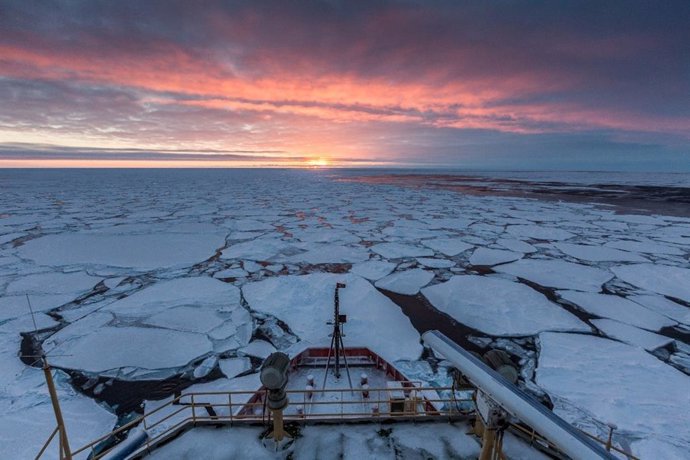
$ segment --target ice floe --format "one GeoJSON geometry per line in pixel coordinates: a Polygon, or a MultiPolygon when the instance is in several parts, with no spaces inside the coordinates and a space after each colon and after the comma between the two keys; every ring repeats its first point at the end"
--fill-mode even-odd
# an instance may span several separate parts
{"type": "Polygon", "coordinates": [[[422,349],[419,340],[419,335],[400,308],[378,291],[367,280],[351,274],[340,275],[318,273],[299,276],[283,276],[245,284],[242,289],[245,298],[253,310],[272,315],[285,322],[302,341],[322,345],[328,345],[331,329],[326,323],[332,319],[333,313],[334,290],[337,282],[344,282],[348,286],[340,291],[340,303],[341,313],[348,315],[348,321],[345,326],[347,344],[353,346],[357,345],[369,347],[387,359],[418,359],[422,349]]]}
{"type": "Polygon", "coordinates": [[[455,256],[473,247],[473,245],[469,244],[461,239],[457,238],[438,238],[436,239],[426,240],[422,241],[424,245],[447,256],[455,256]]]}
{"type": "Polygon", "coordinates": [[[557,228],[538,225],[509,225],[506,230],[510,234],[514,236],[532,239],[535,240],[543,240],[552,241],[565,240],[574,237],[575,235],[568,231],[557,228]]]}
{"type": "Polygon", "coordinates": [[[579,264],[558,260],[523,259],[518,261],[496,267],[495,271],[508,274],[525,279],[544,286],[565,289],[599,292],[602,285],[611,279],[614,275],[606,270],[579,264]]]}
{"type": "Polygon", "coordinates": [[[428,284],[434,278],[434,272],[418,268],[396,272],[379,280],[375,283],[376,287],[401,294],[409,295],[413,295],[419,292],[420,288],[428,284]]]}
{"type": "Polygon", "coordinates": [[[95,373],[127,367],[150,370],[161,369],[171,369],[183,367],[192,361],[212,351],[212,344],[206,335],[154,328],[130,327],[106,327],[100,328],[93,333],[60,343],[53,351],[56,356],[52,361],[59,367],[82,370],[86,372],[95,373]]]}
{"type": "Polygon", "coordinates": [[[498,278],[469,275],[465,276],[454,276],[449,281],[423,289],[422,293],[430,301],[433,306],[446,313],[461,323],[491,335],[502,336],[520,336],[531,335],[548,330],[575,331],[590,331],[589,327],[574,316],[550,301],[543,295],[522,284],[498,278]]]}
{"type": "Polygon", "coordinates": [[[618,321],[607,319],[595,319],[590,322],[607,336],[635,346],[643,348],[650,351],[667,345],[673,342],[673,339],[638,328],[618,321]]]}
{"type": "Polygon", "coordinates": [[[634,264],[632,265],[624,265],[613,267],[612,270],[618,278],[628,283],[643,289],[683,300],[690,303],[690,268],[684,267],[678,267],[656,264],[634,264]]]}
{"type": "Polygon", "coordinates": [[[617,425],[617,433],[630,439],[647,438],[647,449],[653,444],[659,452],[669,444],[677,448],[690,449],[690,393],[687,389],[690,382],[690,377],[664,363],[642,349],[608,339],[579,334],[545,332],[539,335],[540,349],[539,362],[536,372],[536,383],[547,391],[554,401],[555,411],[572,423],[588,426],[588,417],[604,424],[611,423],[617,425]]]}
{"type": "Polygon", "coordinates": [[[510,251],[486,248],[477,248],[470,257],[469,261],[472,265],[485,266],[491,266],[509,262],[515,261],[523,257],[522,253],[510,251]]]}
{"type": "Polygon", "coordinates": [[[384,277],[394,270],[396,266],[396,264],[390,262],[379,260],[373,260],[356,264],[351,267],[351,272],[369,280],[374,281],[384,277]]]}
{"type": "Polygon", "coordinates": [[[577,244],[565,243],[556,243],[555,246],[565,254],[578,259],[595,262],[610,261],[646,262],[650,261],[644,257],[637,254],[617,249],[607,247],[599,246],[577,244]]]}
{"type": "Polygon", "coordinates": [[[417,262],[422,265],[429,268],[448,268],[452,267],[456,265],[454,261],[444,259],[432,258],[417,258],[417,262]]]}
{"type": "Polygon", "coordinates": [[[30,241],[18,249],[19,255],[42,265],[55,266],[77,265],[88,266],[105,266],[127,268],[135,270],[148,270],[192,265],[213,256],[216,249],[224,245],[224,235],[218,232],[210,233],[158,233],[153,227],[150,234],[119,234],[116,226],[110,233],[69,233],[49,235],[30,241]]]}
{"type": "Polygon", "coordinates": [[[671,326],[676,324],[674,321],[653,311],[625,298],[613,295],[601,294],[588,292],[568,291],[558,291],[559,295],[564,299],[576,305],[586,312],[599,317],[613,319],[628,324],[655,331],[667,326],[671,326]]]}
{"type": "Polygon", "coordinates": [[[432,256],[434,252],[429,249],[411,245],[398,243],[380,243],[371,247],[371,250],[388,259],[395,259],[407,257],[419,257],[432,256]]]}

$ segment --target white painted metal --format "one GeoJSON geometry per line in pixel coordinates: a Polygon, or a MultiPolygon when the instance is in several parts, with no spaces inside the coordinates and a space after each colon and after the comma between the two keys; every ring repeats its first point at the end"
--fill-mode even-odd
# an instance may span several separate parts
{"type": "Polygon", "coordinates": [[[555,445],[564,453],[574,459],[582,460],[615,459],[613,455],[578,430],[550,411],[530,396],[506,380],[483,362],[438,331],[427,331],[422,337],[425,344],[443,356],[456,366],[468,380],[509,413],[531,427],[555,445]]]}

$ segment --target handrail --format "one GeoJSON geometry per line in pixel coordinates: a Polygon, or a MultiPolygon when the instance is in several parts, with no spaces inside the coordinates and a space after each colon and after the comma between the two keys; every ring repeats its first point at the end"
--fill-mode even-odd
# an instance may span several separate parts
{"type": "MultiPolygon", "coordinates": [[[[456,393],[473,390],[460,390],[454,387],[413,386],[398,389],[409,393],[406,400],[413,402],[408,406],[404,404],[401,411],[392,413],[384,408],[391,400],[383,396],[390,393],[391,388],[371,388],[367,390],[360,388],[297,390],[287,390],[288,397],[294,395],[292,407],[302,407],[303,411],[286,412],[283,419],[296,422],[373,419],[428,420],[469,415],[473,414],[473,407],[466,410],[458,406],[462,403],[473,403],[473,397],[457,398],[456,393]],[[353,399],[317,400],[318,396],[336,393],[342,395],[346,392],[354,392],[353,399]],[[362,411],[361,404],[368,404],[370,411],[362,411]],[[364,390],[369,392],[370,398],[363,398],[364,390]],[[440,395],[449,391],[449,397],[440,395]],[[329,406],[336,410],[326,410],[329,406]],[[311,392],[312,398],[307,397],[311,392]]],[[[117,444],[97,453],[96,448],[104,442],[141,424],[150,435],[144,443],[149,451],[160,440],[186,426],[201,423],[218,423],[231,425],[236,422],[251,423],[263,423],[269,414],[264,412],[263,400],[251,401],[254,396],[265,397],[265,391],[238,390],[234,391],[202,391],[182,393],[152,410],[73,451],[73,457],[90,451],[93,460],[101,459],[116,448],[117,444]],[[212,408],[216,415],[205,415],[205,408],[212,408]],[[174,406],[180,406],[168,412],[174,406]]],[[[551,443],[535,432],[518,425],[511,425],[512,429],[520,431],[553,447],[551,443]]],[[[613,445],[610,449],[622,454],[631,460],[640,460],[613,445]]],[[[587,436],[605,446],[606,441],[583,431],[587,436]]],[[[35,458],[42,457],[43,451],[35,458]]]]}

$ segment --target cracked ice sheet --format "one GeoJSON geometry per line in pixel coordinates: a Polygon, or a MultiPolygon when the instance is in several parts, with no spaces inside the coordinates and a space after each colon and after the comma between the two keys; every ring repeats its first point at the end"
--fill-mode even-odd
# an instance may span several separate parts
{"type": "Polygon", "coordinates": [[[396,266],[396,264],[390,262],[377,260],[372,260],[353,265],[350,271],[353,273],[369,280],[375,281],[388,275],[396,266]]]}
{"type": "Polygon", "coordinates": [[[421,242],[426,246],[447,256],[455,256],[473,247],[473,245],[467,243],[459,238],[436,238],[438,239],[426,240],[421,242]]]}
{"type": "Polygon", "coordinates": [[[8,284],[6,291],[7,294],[29,294],[31,299],[32,294],[64,294],[77,295],[88,291],[101,281],[101,278],[91,276],[83,272],[64,273],[60,272],[49,272],[21,276],[8,284]]]}
{"type": "Polygon", "coordinates": [[[110,304],[105,309],[120,317],[135,318],[145,317],[180,306],[189,306],[202,307],[231,312],[240,306],[240,292],[238,288],[230,284],[208,277],[189,277],[160,281],[153,284],[124,298],[110,304]]]}
{"type": "Polygon", "coordinates": [[[240,305],[239,288],[208,277],[193,277],[168,280],[156,283],[124,298],[103,306],[100,310],[68,325],[49,338],[44,346],[49,347],[57,346],[58,353],[72,356],[56,357],[56,363],[65,368],[78,369],[94,373],[120,369],[158,371],[169,374],[216,349],[223,351],[244,346],[249,342],[252,330],[252,320],[248,311],[240,305]],[[171,342],[180,346],[170,347],[171,342]]]}
{"type": "Polygon", "coordinates": [[[690,308],[684,306],[676,303],[662,296],[656,295],[634,295],[627,298],[647,308],[681,323],[688,325],[690,325],[690,308]]]}
{"type": "Polygon", "coordinates": [[[603,284],[610,280],[614,276],[610,272],[597,268],[559,260],[524,259],[496,267],[495,271],[508,274],[531,281],[539,285],[556,288],[599,292],[603,284]]]}
{"type": "Polygon", "coordinates": [[[571,423],[586,425],[591,417],[603,423],[615,423],[620,436],[630,435],[630,439],[645,439],[646,446],[653,445],[660,451],[664,449],[690,449],[690,377],[663,362],[641,349],[610,340],[588,335],[546,332],[539,335],[540,351],[535,382],[554,399],[554,411],[571,423]],[[585,410],[584,415],[578,410],[585,410]]]}
{"type": "Polygon", "coordinates": [[[394,273],[384,278],[379,280],[375,283],[376,287],[382,289],[401,294],[408,295],[412,295],[417,294],[422,287],[427,285],[434,277],[434,272],[418,268],[416,269],[406,270],[394,273]]]}
{"type": "Polygon", "coordinates": [[[509,225],[505,231],[511,235],[522,238],[528,238],[538,240],[556,241],[569,239],[575,236],[573,233],[558,228],[536,225],[509,225]]]}
{"type": "Polygon", "coordinates": [[[458,321],[468,326],[494,336],[526,336],[549,330],[570,331],[590,331],[590,327],[568,312],[550,301],[540,293],[523,284],[494,277],[467,275],[452,277],[449,281],[422,289],[422,294],[438,309],[446,313],[458,321]]]}
{"type": "Polygon", "coordinates": [[[135,327],[113,327],[105,326],[93,331],[93,333],[63,342],[54,349],[53,364],[63,368],[76,369],[91,373],[97,373],[124,368],[132,368],[150,370],[161,370],[182,368],[194,360],[211,352],[212,344],[206,335],[164,329],[135,327]]]}
{"type": "Polygon", "coordinates": [[[628,344],[642,348],[651,351],[674,342],[671,338],[656,334],[650,332],[624,323],[608,319],[595,319],[590,322],[608,337],[619,340],[628,344]]]}
{"type": "Polygon", "coordinates": [[[585,292],[571,291],[557,291],[562,298],[576,305],[583,310],[591,314],[599,317],[613,319],[628,324],[649,330],[656,331],[667,326],[674,326],[676,322],[621,296],[585,292]]]}
{"type": "Polygon", "coordinates": [[[631,265],[622,265],[611,268],[618,278],[632,285],[649,291],[654,292],[690,302],[690,268],[685,268],[655,264],[635,264],[631,265]]]}
{"type": "Polygon", "coordinates": [[[346,288],[340,290],[340,312],[349,316],[345,329],[347,346],[367,346],[388,360],[406,359],[415,360],[420,356],[422,348],[419,342],[419,335],[401,309],[373,287],[368,281],[355,275],[347,274],[340,275],[320,273],[299,276],[283,276],[246,284],[242,288],[243,293],[252,310],[272,315],[285,322],[302,341],[321,346],[328,346],[331,329],[325,324],[332,319],[334,292],[336,282],[343,282],[347,284],[346,288]]]}
{"type": "Polygon", "coordinates": [[[563,243],[556,243],[555,246],[565,254],[581,260],[596,262],[613,261],[626,262],[648,262],[649,260],[637,254],[613,248],[598,246],[563,243]]]}
{"type": "MultiPolygon", "coordinates": [[[[3,370],[0,374],[0,409],[3,415],[0,419],[0,458],[7,459],[34,458],[55,427],[54,415],[42,370],[24,365],[16,356],[18,348],[19,337],[14,335],[0,334],[0,366],[3,370]]],[[[96,438],[113,430],[117,417],[90,399],[78,393],[69,385],[67,376],[60,371],[52,371],[60,399],[63,415],[72,447],[77,448],[96,438]]],[[[43,458],[58,459],[57,445],[54,441],[51,449],[45,453],[43,458]]]]}
{"type": "Polygon", "coordinates": [[[521,253],[509,251],[493,249],[480,247],[473,252],[469,260],[470,264],[481,266],[491,266],[514,261],[522,258],[523,254],[521,253]]]}
{"type": "Polygon", "coordinates": [[[380,243],[371,247],[371,250],[376,253],[387,259],[395,259],[409,257],[418,257],[433,256],[433,251],[417,246],[398,243],[380,243]]]}
{"type": "Polygon", "coordinates": [[[216,249],[222,247],[225,242],[225,235],[219,232],[195,233],[166,233],[155,228],[150,229],[148,234],[120,234],[115,232],[109,233],[90,232],[49,235],[29,241],[18,249],[18,253],[21,257],[29,259],[40,265],[55,266],[66,266],[71,265],[124,268],[142,271],[188,266],[205,260],[213,256],[216,249]]]}

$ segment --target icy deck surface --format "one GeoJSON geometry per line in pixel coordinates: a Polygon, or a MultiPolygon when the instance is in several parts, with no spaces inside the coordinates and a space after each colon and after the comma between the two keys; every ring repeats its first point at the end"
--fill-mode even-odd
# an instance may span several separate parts
{"type": "MultiPolygon", "coordinates": [[[[606,206],[462,193],[431,188],[411,188],[343,181],[332,171],[4,171],[0,172],[0,359],[1,458],[20,458],[37,451],[53,424],[40,371],[18,360],[23,334],[35,329],[25,299],[29,294],[40,332],[34,335],[54,364],[73,373],[81,387],[79,393],[71,387],[67,373],[56,370],[75,446],[112,429],[123,408],[108,405],[120,388],[138,388],[141,381],[193,382],[192,388],[255,389],[258,362],[275,349],[293,352],[311,344],[328,345],[335,283],[345,282],[340,305],[347,317],[345,345],[366,346],[398,366],[412,379],[440,385],[449,385],[447,362],[422,358],[421,332],[428,327],[444,327],[477,349],[502,348],[520,365],[520,386],[538,397],[549,395],[565,418],[599,435],[606,435],[605,422],[623,420],[613,442],[637,453],[664,452],[664,459],[690,450],[688,433],[665,431],[668,423],[690,427],[690,403],[679,393],[690,387],[690,218],[617,212],[606,206]],[[678,394],[673,412],[649,414],[666,403],[653,395],[678,394]],[[617,397],[606,388],[617,388],[619,375],[637,383],[617,397]],[[586,375],[596,367],[607,373],[569,385],[566,375],[586,375]],[[37,433],[35,446],[22,440],[28,431],[37,433]]],[[[365,434],[355,443],[380,441],[365,434]]]]}
{"type": "Polygon", "coordinates": [[[387,384],[393,380],[383,372],[372,367],[360,367],[354,366],[350,368],[351,386],[343,362],[339,378],[335,377],[333,367],[326,373],[325,368],[300,368],[291,374],[288,386],[288,390],[305,390],[308,376],[314,376],[315,390],[311,399],[305,395],[301,397],[294,395],[290,405],[285,412],[289,414],[295,414],[301,409],[305,413],[310,415],[346,413],[353,414],[372,414],[372,410],[375,406],[381,413],[388,413],[390,408],[388,404],[376,402],[387,400],[388,394],[384,391],[371,391],[368,399],[363,397],[361,392],[360,377],[363,372],[367,375],[369,388],[374,389],[387,389],[387,384]],[[326,376],[325,389],[330,390],[326,392],[320,392],[324,387],[324,376],[326,376]],[[309,404],[309,402],[317,402],[320,404],[309,404]]]}
{"type": "MultiPolygon", "coordinates": [[[[442,423],[380,425],[376,424],[341,426],[336,425],[308,426],[301,429],[300,436],[289,451],[277,453],[263,446],[260,439],[262,428],[237,427],[225,429],[214,429],[200,428],[185,433],[178,439],[154,452],[151,459],[198,459],[218,460],[232,458],[277,459],[293,458],[321,460],[349,459],[356,460],[369,458],[384,459],[409,459],[413,460],[434,459],[477,459],[481,449],[476,439],[465,434],[472,428],[462,423],[450,424],[442,423]]],[[[547,460],[545,456],[529,448],[510,434],[504,438],[504,450],[510,460],[547,460]]]]}

